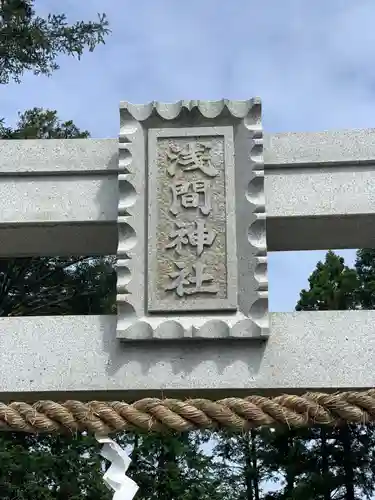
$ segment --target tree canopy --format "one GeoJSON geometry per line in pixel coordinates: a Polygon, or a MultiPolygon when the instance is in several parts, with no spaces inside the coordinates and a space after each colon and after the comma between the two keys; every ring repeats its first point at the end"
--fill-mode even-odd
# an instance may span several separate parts
{"type": "MultiPolygon", "coordinates": [[[[116,441],[132,450],[132,462],[129,473],[139,486],[138,500],[262,500],[356,500],[360,498],[371,498],[375,490],[375,429],[370,426],[343,426],[339,428],[290,429],[286,428],[259,429],[234,435],[228,432],[192,432],[181,435],[171,433],[164,435],[129,433],[117,435],[116,441]]],[[[73,436],[38,436],[0,432],[0,499],[5,500],[110,500],[113,495],[106,488],[102,480],[103,461],[99,455],[99,446],[93,437],[80,434],[73,436]]],[[[58,314],[109,314],[115,312],[115,282],[114,258],[109,257],[69,256],[65,257],[27,257],[20,259],[0,259],[0,316],[58,314]]],[[[103,42],[110,31],[105,14],[98,15],[97,21],[79,21],[70,26],[64,13],[40,17],[36,12],[33,0],[0,0],[0,84],[20,82],[25,72],[49,76],[58,68],[57,57],[62,54],[80,58],[86,49],[90,51],[103,42]]],[[[358,251],[354,268],[345,265],[344,260],[333,252],[328,252],[324,262],[319,262],[310,277],[308,289],[302,290],[296,311],[314,311],[356,309],[373,309],[375,305],[375,250],[363,249],[358,251]]],[[[20,114],[15,128],[0,121],[0,139],[44,139],[63,138],[76,139],[89,137],[89,132],[81,129],[70,120],[61,121],[56,110],[33,108],[20,114]]]]}
{"type": "MultiPolygon", "coordinates": [[[[114,259],[109,256],[100,258],[87,256],[69,256],[67,257],[30,257],[11,259],[4,258],[0,259],[0,316],[27,315],[84,314],[107,314],[115,312],[115,297],[116,275],[114,267],[114,259]]],[[[62,122],[58,117],[56,110],[44,110],[37,107],[19,114],[19,120],[14,129],[3,124],[0,128],[0,137],[4,139],[67,138],[75,139],[89,137],[88,131],[82,131],[71,121],[62,122]]]]}
{"type": "Polygon", "coordinates": [[[34,6],[34,0],[0,0],[0,84],[6,84],[13,80],[19,83],[25,71],[31,71],[36,75],[40,74],[50,76],[52,72],[58,69],[57,57],[62,54],[80,58],[85,50],[93,51],[97,45],[105,42],[105,37],[110,33],[108,21],[105,14],[98,14],[98,21],[79,21],[74,24],[69,24],[65,14],[50,14],[45,18],[37,15],[34,6]]]}

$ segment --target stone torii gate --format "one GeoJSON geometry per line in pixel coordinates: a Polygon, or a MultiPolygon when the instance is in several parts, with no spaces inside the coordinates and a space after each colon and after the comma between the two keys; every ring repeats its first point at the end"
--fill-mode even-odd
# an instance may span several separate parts
{"type": "Polygon", "coordinates": [[[218,424],[239,428],[278,421],[296,425],[331,422],[340,419],[363,422],[375,417],[375,369],[375,311],[339,311],[268,313],[267,251],[375,247],[375,189],[373,179],[375,159],[375,130],[363,130],[262,135],[260,99],[245,101],[182,101],[172,104],[120,105],[120,140],[104,139],[1,141],[0,182],[0,257],[117,254],[117,316],[57,316],[0,318],[1,331],[0,428],[33,431],[55,431],[63,428],[111,431],[137,426],[147,429],[169,427],[180,430],[218,424]]]}

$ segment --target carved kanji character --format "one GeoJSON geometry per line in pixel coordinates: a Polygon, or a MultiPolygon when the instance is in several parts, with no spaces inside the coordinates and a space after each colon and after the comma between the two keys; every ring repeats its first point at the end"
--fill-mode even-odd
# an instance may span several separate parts
{"type": "Polygon", "coordinates": [[[179,166],[183,172],[190,171],[199,170],[209,177],[214,177],[218,175],[218,173],[212,163],[210,152],[211,146],[206,144],[194,142],[190,142],[182,147],[171,144],[167,153],[167,157],[170,163],[167,168],[168,174],[173,177],[175,175],[177,166],[179,166]]]}
{"type": "Polygon", "coordinates": [[[186,292],[183,286],[188,286],[190,283],[187,278],[191,272],[184,266],[186,265],[182,262],[175,262],[175,266],[177,267],[178,271],[173,272],[168,275],[173,280],[171,284],[164,289],[167,291],[171,291],[175,290],[176,294],[180,297],[183,297],[186,292]]]}
{"type": "Polygon", "coordinates": [[[197,220],[197,221],[190,223],[179,221],[175,221],[176,229],[169,234],[169,238],[173,240],[171,243],[167,244],[165,248],[170,249],[174,248],[178,255],[183,255],[183,247],[189,243],[192,246],[197,248],[197,256],[201,255],[205,246],[211,246],[215,240],[216,234],[214,230],[207,228],[204,220],[197,220]]]}
{"type": "Polygon", "coordinates": [[[173,240],[172,242],[168,244],[165,248],[168,249],[175,248],[176,254],[183,255],[183,246],[189,243],[188,236],[188,232],[189,224],[184,223],[186,222],[174,221],[177,229],[173,231],[169,234],[169,238],[173,240]]]}
{"type": "Polygon", "coordinates": [[[191,276],[189,279],[190,283],[194,284],[196,288],[187,290],[186,293],[190,294],[201,293],[217,293],[218,289],[216,285],[212,284],[208,285],[209,286],[204,286],[205,283],[211,283],[214,279],[213,275],[205,274],[204,271],[205,265],[200,262],[196,262],[193,266],[195,276],[191,276]]]}
{"type": "Polygon", "coordinates": [[[192,266],[194,270],[194,275],[192,275],[191,269],[187,268],[183,262],[175,262],[175,265],[178,270],[169,274],[169,277],[174,281],[164,289],[167,291],[175,291],[178,296],[182,297],[185,295],[193,295],[199,293],[211,293],[215,294],[218,293],[218,287],[211,283],[215,277],[204,273],[205,266],[201,262],[197,262],[192,266]],[[194,287],[189,286],[194,284],[194,287]]]}
{"type": "Polygon", "coordinates": [[[210,185],[209,181],[199,180],[201,181],[189,182],[182,181],[171,184],[172,198],[172,203],[170,207],[170,210],[173,215],[177,215],[180,211],[181,204],[185,208],[195,208],[199,207],[199,209],[203,215],[208,215],[211,210],[211,200],[210,185]],[[200,203],[201,199],[203,203],[200,203]]]}
{"type": "Polygon", "coordinates": [[[201,255],[205,246],[211,246],[215,240],[216,234],[212,229],[207,228],[204,220],[198,220],[194,223],[196,224],[196,229],[188,233],[188,237],[189,243],[193,246],[197,248],[197,256],[201,255]]]}

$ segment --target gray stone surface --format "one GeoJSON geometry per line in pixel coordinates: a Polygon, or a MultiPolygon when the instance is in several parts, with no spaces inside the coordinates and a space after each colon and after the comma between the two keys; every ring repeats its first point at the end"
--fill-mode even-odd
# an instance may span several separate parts
{"type": "Polygon", "coordinates": [[[265,184],[268,221],[268,245],[271,250],[307,250],[337,248],[355,248],[375,246],[375,235],[371,227],[375,220],[375,203],[374,166],[354,166],[340,169],[329,165],[307,169],[296,167],[292,169],[282,169],[268,170],[265,184]]]}
{"type": "Polygon", "coordinates": [[[149,131],[149,218],[148,235],[148,312],[218,311],[237,309],[237,273],[235,217],[234,154],[233,131],[231,127],[193,127],[185,129],[154,129],[149,131]],[[175,165],[168,160],[169,146],[180,149],[196,147],[197,143],[207,148],[213,148],[209,151],[210,167],[207,174],[197,168],[186,171],[178,168],[170,174],[167,170],[175,165]],[[202,274],[207,274],[212,278],[201,285],[180,283],[179,278],[183,273],[189,272],[193,278],[199,270],[203,264],[202,274]],[[198,293],[200,288],[207,291],[198,293]]]}
{"type": "Polygon", "coordinates": [[[144,106],[121,105],[120,114],[119,163],[119,237],[117,257],[118,280],[117,284],[118,338],[129,341],[178,340],[188,339],[263,338],[268,335],[268,295],[265,222],[263,150],[260,101],[255,100],[242,103],[226,102],[213,103],[193,101],[171,104],[154,103],[144,106]],[[177,184],[173,184],[176,201],[171,211],[171,178],[175,182],[194,182],[205,183],[204,190],[212,189],[211,210],[200,213],[202,207],[185,207],[181,215],[177,197],[177,184]],[[175,221],[195,224],[195,232],[182,236],[186,239],[185,246],[190,246],[190,255],[176,255],[176,248],[170,247],[175,221]],[[204,154],[209,143],[213,146],[204,164],[198,156],[184,156],[183,150],[169,151],[173,158],[170,164],[166,165],[168,148],[185,148],[189,142],[191,148],[203,143],[204,154]],[[197,245],[201,236],[205,237],[206,245],[197,245]],[[185,296],[184,290],[200,293],[185,296]],[[209,287],[212,298],[205,297],[209,287]],[[211,294],[214,285],[218,290],[211,294]]]}
{"type": "MultiPolygon", "coordinates": [[[[13,140],[0,140],[0,174],[51,172],[98,171],[116,171],[118,167],[118,139],[91,139],[13,140]]],[[[284,165],[284,166],[318,164],[342,164],[375,163],[375,129],[354,129],[350,130],[324,131],[320,132],[294,132],[274,134],[264,133],[264,160],[266,169],[284,165]]]]}
{"type": "Polygon", "coordinates": [[[256,97],[252,99],[241,101],[226,99],[222,99],[217,101],[197,100],[182,100],[171,103],[154,101],[144,104],[134,104],[124,101],[120,101],[120,109],[123,115],[124,112],[135,120],[141,122],[154,118],[171,121],[180,118],[183,114],[187,112],[194,118],[212,119],[225,116],[229,116],[241,119],[246,118],[253,107],[260,104],[260,98],[256,97]]]}
{"type": "Polygon", "coordinates": [[[60,256],[79,255],[101,256],[115,254],[118,240],[118,233],[116,225],[113,221],[109,223],[65,223],[61,224],[55,223],[48,223],[8,224],[0,224],[0,257],[60,256]]]}
{"type": "MultiPolygon", "coordinates": [[[[75,140],[0,141],[0,212],[2,219],[0,223],[0,256],[17,255],[65,255],[71,252],[85,254],[115,254],[117,243],[117,185],[118,143],[116,139],[79,139],[75,140]],[[66,199],[68,191],[76,203],[77,209],[66,199]]],[[[268,251],[341,248],[375,247],[375,232],[374,193],[372,180],[375,161],[375,129],[362,130],[265,135],[265,187],[267,206],[267,225],[268,251]]],[[[142,206],[137,205],[138,214],[142,215],[142,206]]]]}
{"type": "Polygon", "coordinates": [[[67,173],[71,174],[93,172],[117,172],[118,166],[118,141],[114,139],[41,139],[31,140],[0,140],[0,176],[13,174],[26,175],[33,175],[49,173],[50,175],[67,173]]]}
{"type": "Polygon", "coordinates": [[[116,226],[118,190],[117,181],[118,159],[118,141],[109,139],[100,140],[90,139],[64,140],[0,140],[0,256],[61,255],[81,254],[92,255],[115,254],[118,239],[116,226]]]}
{"type": "Polygon", "coordinates": [[[39,399],[81,397],[85,399],[109,399],[141,397],[146,395],[159,396],[210,396],[217,397],[256,392],[278,391],[299,392],[310,389],[332,390],[361,389],[375,387],[375,372],[373,368],[375,353],[375,311],[324,311],[316,312],[274,313],[270,315],[272,333],[267,342],[219,342],[138,344],[119,343],[116,337],[116,316],[77,316],[0,318],[0,362],[3,368],[0,379],[1,401],[16,398],[39,399]]]}
{"type": "Polygon", "coordinates": [[[107,222],[115,220],[117,214],[116,201],[118,196],[116,183],[112,182],[109,174],[98,173],[89,175],[68,175],[13,177],[0,176],[1,224],[54,223],[107,222]]]}
{"type": "Polygon", "coordinates": [[[359,164],[374,163],[375,155],[375,129],[354,129],[350,130],[336,130],[317,132],[292,132],[277,134],[266,134],[264,143],[265,153],[265,164],[269,167],[280,165],[293,166],[315,164],[327,164],[339,166],[343,164],[359,164]]]}
{"type": "Polygon", "coordinates": [[[346,130],[300,133],[284,133],[265,136],[264,149],[266,179],[265,184],[267,211],[267,241],[269,250],[303,250],[375,247],[375,233],[373,229],[375,222],[375,193],[373,180],[375,165],[375,128],[361,130],[346,130]]]}

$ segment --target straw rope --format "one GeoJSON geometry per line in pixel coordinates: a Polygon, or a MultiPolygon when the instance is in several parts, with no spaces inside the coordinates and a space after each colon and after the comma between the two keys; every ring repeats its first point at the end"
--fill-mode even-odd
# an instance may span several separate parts
{"type": "Polygon", "coordinates": [[[130,404],[123,402],[105,402],[93,401],[86,403],[72,400],[61,403],[50,401],[39,401],[32,405],[22,402],[13,402],[9,404],[0,403],[0,430],[36,433],[61,433],[87,431],[91,433],[106,434],[128,430],[140,429],[146,432],[152,431],[163,432],[170,430],[181,432],[196,429],[211,429],[226,428],[240,432],[255,427],[282,424],[291,427],[300,427],[318,425],[339,425],[343,423],[368,423],[375,420],[375,389],[362,392],[353,391],[331,394],[312,392],[300,396],[294,395],[283,395],[271,398],[259,396],[251,396],[244,398],[228,398],[217,401],[202,399],[179,400],[146,398],[130,404]]]}

